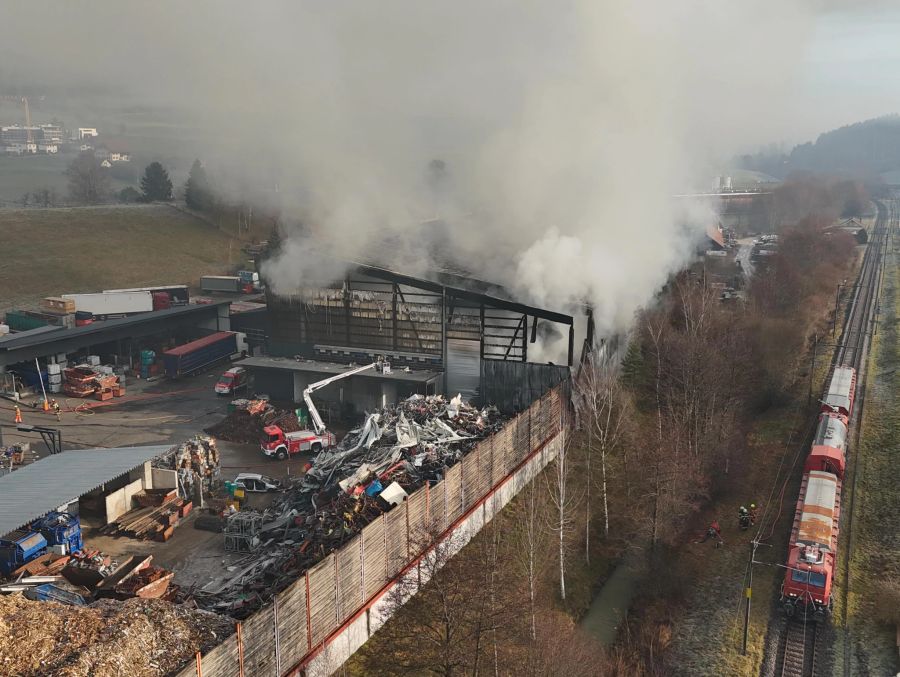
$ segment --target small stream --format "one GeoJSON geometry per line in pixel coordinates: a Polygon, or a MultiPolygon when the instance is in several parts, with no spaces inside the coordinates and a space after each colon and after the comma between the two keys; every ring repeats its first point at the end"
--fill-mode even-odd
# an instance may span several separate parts
{"type": "Polygon", "coordinates": [[[644,573],[642,564],[643,552],[630,552],[617,567],[594,598],[590,607],[580,623],[581,629],[598,640],[603,647],[610,647],[615,641],[620,625],[626,617],[639,583],[644,573]]]}

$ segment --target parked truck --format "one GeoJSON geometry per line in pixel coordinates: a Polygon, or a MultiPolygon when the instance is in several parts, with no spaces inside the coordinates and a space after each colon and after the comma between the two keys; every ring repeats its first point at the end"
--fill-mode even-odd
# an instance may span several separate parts
{"type": "Polygon", "coordinates": [[[162,293],[167,294],[172,305],[184,305],[189,303],[190,295],[188,286],[184,284],[177,284],[173,285],[167,285],[120,289],[104,290],[104,293],[129,292],[150,292],[151,294],[162,293]]]}
{"type": "Polygon", "coordinates": [[[163,356],[166,375],[171,378],[195,374],[205,369],[223,362],[246,351],[246,337],[242,334],[235,332],[219,332],[163,352],[163,356]]]}
{"type": "Polygon", "coordinates": [[[255,271],[242,270],[237,273],[244,287],[244,291],[250,293],[258,291],[261,289],[259,273],[255,271]]]}
{"type": "Polygon", "coordinates": [[[282,460],[292,455],[302,452],[309,452],[315,454],[323,450],[333,448],[336,444],[335,436],[328,431],[311,397],[312,393],[340,380],[356,375],[371,369],[385,370],[385,363],[381,361],[362,366],[352,368],[347,371],[310,384],[304,391],[303,395],[314,429],[286,433],[277,425],[264,427],[264,437],[261,444],[262,454],[282,460]]]}
{"type": "Polygon", "coordinates": [[[321,434],[308,430],[284,433],[278,425],[272,425],[264,428],[265,436],[261,445],[261,450],[264,455],[283,460],[298,453],[307,452],[315,454],[322,450],[334,447],[336,443],[335,437],[331,432],[325,431],[321,434]]]}
{"type": "Polygon", "coordinates": [[[148,291],[125,291],[121,292],[108,292],[77,294],[64,294],[62,298],[74,300],[77,311],[91,313],[95,319],[105,319],[152,311],[154,307],[152,294],[148,291]]]}
{"type": "Polygon", "coordinates": [[[239,276],[202,276],[200,280],[202,292],[221,292],[240,293],[244,291],[244,284],[239,276]]]}
{"type": "Polygon", "coordinates": [[[0,539],[0,574],[8,578],[13,571],[42,555],[46,554],[48,545],[46,539],[39,533],[17,529],[0,539]]]}

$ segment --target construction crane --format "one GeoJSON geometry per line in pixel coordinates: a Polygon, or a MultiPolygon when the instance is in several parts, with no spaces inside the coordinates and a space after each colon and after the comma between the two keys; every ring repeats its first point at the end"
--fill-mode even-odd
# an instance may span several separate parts
{"type": "Polygon", "coordinates": [[[21,100],[24,106],[25,117],[26,133],[26,139],[28,144],[32,144],[34,141],[32,130],[31,128],[32,126],[29,104],[27,97],[23,96],[21,100]]]}

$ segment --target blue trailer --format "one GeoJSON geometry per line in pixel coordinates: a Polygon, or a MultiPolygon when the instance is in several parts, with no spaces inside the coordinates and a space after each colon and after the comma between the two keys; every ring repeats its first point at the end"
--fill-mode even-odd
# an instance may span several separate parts
{"type": "Polygon", "coordinates": [[[32,524],[33,531],[38,532],[43,536],[49,546],[65,545],[67,553],[74,553],[83,549],[82,532],[78,516],[63,512],[54,511],[32,524]]]}
{"type": "Polygon", "coordinates": [[[17,530],[0,539],[0,574],[8,577],[13,571],[47,552],[47,541],[41,534],[22,530],[17,530]]]}
{"type": "Polygon", "coordinates": [[[198,373],[202,370],[225,361],[238,352],[237,336],[236,332],[218,332],[211,335],[163,352],[166,375],[171,378],[198,373]]]}
{"type": "Polygon", "coordinates": [[[24,596],[29,599],[36,601],[53,601],[74,606],[86,606],[86,600],[80,595],[71,591],[52,584],[42,584],[28,589],[24,592],[24,596]]]}

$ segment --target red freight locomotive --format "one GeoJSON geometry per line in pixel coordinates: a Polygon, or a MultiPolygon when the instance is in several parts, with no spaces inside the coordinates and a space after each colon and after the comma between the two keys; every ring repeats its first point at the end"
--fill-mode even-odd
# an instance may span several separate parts
{"type": "Polygon", "coordinates": [[[831,611],[833,577],[835,573],[841,505],[842,484],[845,469],[849,424],[853,409],[856,381],[855,369],[839,366],[835,370],[824,397],[815,438],[804,467],[803,479],[795,512],[785,576],[781,591],[781,601],[786,614],[790,616],[798,612],[811,614],[815,619],[823,618],[831,611]]]}

